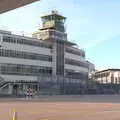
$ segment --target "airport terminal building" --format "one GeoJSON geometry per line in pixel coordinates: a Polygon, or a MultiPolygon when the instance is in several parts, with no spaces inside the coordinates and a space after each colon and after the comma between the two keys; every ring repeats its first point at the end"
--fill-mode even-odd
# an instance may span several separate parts
{"type": "Polygon", "coordinates": [[[45,91],[43,92],[62,93],[70,93],[70,91],[79,92],[84,89],[85,89],[88,78],[88,70],[89,66],[87,61],[86,60],[85,55],[85,51],[76,47],[75,48],[76,44],[71,42],[67,40],[67,34],[65,30],[64,23],[66,19],[65,17],[59,14],[55,11],[52,11],[52,13],[48,15],[42,16],[42,28],[37,31],[38,32],[33,33],[32,37],[28,37],[17,35],[15,35],[8,31],[0,31],[0,93],[15,94],[15,95],[22,94],[25,92],[28,87],[33,87],[31,88],[39,92],[45,91]],[[73,88],[71,87],[74,86],[73,88]]]}

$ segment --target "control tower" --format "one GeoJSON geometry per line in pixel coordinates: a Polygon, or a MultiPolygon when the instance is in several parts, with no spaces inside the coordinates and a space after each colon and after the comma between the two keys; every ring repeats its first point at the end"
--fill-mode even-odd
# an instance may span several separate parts
{"type": "Polygon", "coordinates": [[[59,40],[63,41],[67,41],[67,35],[65,31],[65,27],[64,24],[66,19],[67,18],[61,15],[56,11],[52,11],[51,14],[45,15],[41,17],[42,21],[42,26],[39,30],[38,32],[34,33],[33,32],[33,37],[44,40],[55,40],[59,41],[59,40]]]}
{"type": "Polygon", "coordinates": [[[43,25],[41,30],[45,29],[43,30],[48,29],[52,29],[57,30],[61,32],[65,32],[65,29],[64,24],[66,19],[67,18],[61,15],[59,15],[57,11],[52,11],[52,13],[48,15],[43,16],[41,17],[42,21],[43,24],[41,25],[43,25]]]}
{"type": "Polygon", "coordinates": [[[67,34],[65,30],[65,26],[64,26],[66,19],[67,18],[61,15],[55,10],[56,11],[52,11],[50,14],[42,16],[41,18],[42,20],[42,26],[37,32],[33,33],[33,37],[39,39],[40,39],[40,41],[44,42],[48,43],[47,42],[52,45],[51,56],[52,54],[52,80],[61,81],[63,81],[65,74],[65,50],[67,46],[71,47],[76,44],[73,43],[67,40],[67,34]]]}

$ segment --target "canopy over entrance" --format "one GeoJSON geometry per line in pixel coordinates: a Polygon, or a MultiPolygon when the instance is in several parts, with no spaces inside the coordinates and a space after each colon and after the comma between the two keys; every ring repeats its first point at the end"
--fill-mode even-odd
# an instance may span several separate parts
{"type": "Polygon", "coordinates": [[[6,12],[10,10],[12,10],[19,7],[26,5],[33,2],[34,2],[39,0],[0,0],[0,14],[6,12]]]}

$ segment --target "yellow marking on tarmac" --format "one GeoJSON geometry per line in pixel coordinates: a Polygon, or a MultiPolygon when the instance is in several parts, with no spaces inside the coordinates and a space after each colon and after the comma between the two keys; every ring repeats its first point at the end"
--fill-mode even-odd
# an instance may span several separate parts
{"type": "Polygon", "coordinates": [[[17,115],[15,107],[13,110],[12,119],[13,120],[17,120],[17,115]]]}

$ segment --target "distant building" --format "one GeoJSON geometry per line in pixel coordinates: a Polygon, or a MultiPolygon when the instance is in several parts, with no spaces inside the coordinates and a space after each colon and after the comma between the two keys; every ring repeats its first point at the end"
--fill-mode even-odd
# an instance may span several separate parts
{"type": "Polygon", "coordinates": [[[93,75],[93,80],[92,78],[93,82],[91,83],[94,83],[94,88],[96,89],[97,93],[109,94],[120,93],[120,69],[104,69],[106,70],[96,71],[93,75]]]}
{"type": "Polygon", "coordinates": [[[103,84],[109,84],[107,83],[112,84],[120,84],[120,69],[108,69],[104,70],[95,72],[95,80],[100,83],[103,84]]]}

